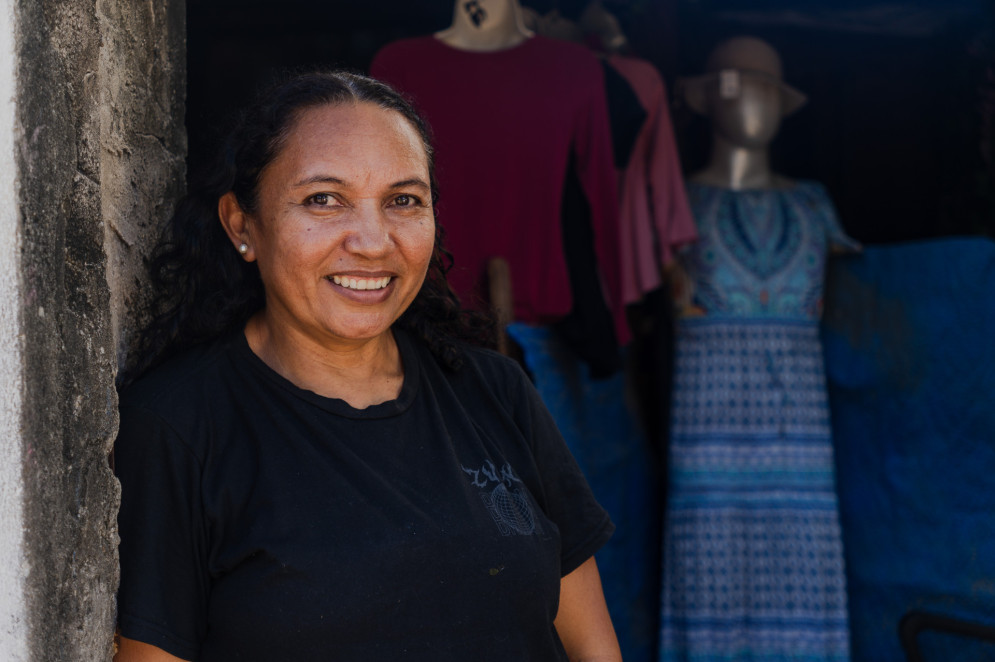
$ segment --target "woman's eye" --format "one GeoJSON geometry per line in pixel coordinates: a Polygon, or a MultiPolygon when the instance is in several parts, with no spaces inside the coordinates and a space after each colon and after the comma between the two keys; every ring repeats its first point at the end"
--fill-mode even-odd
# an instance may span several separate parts
{"type": "Polygon", "coordinates": [[[320,193],[309,196],[308,203],[321,206],[327,206],[333,202],[333,198],[331,195],[324,193],[320,193]]]}
{"type": "Polygon", "coordinates": [[[414,196],[409,195],[405,194],[397,196],[394,200],[394,205],[401,207],[415,206],[420,201],[414,196]]]}

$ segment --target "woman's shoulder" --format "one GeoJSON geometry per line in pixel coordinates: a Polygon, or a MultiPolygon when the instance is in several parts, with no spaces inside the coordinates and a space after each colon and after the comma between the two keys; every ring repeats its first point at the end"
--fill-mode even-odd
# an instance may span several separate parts
{"type": "Polygon", "coordinates": [[[461,358],[459,367],[453,370],[444,367],[439,359],[434,356],[426,344],[409,333],[405,333],[406,341],[419,348],[419,354],[423,365],[428,362],[457,389],[464,388],[484,389],[503,396],[513,397],[519,394],[523,383],[528,381],[528,377],[516,361],[493,350],[464,341],[455,342],[455,346],[461,358]]]}
{"type": "Polygon", "coordinates": [[[482,383],[484,387],[507,398],[514,399],[521,397],[524,387],[530,380],[519,363],[513,359],[494,350],[465,343],[463,347],[464,357],[464,363],[461,371],[467,373],[468,378],[471,374],[482,383]]]}
{"type": "Polygon", "coordinates": [[[120,407],[145,409],[157,413],[165,413],[171,410],[188,409],[204,399],[205,393],[217,392],[218,382],[225,380],[225,368],[229,363],[234,341],[234,336],[227,336],[217,340],[197,345],[179,352],[145,373],[121,392],[120,407]]]}
{"type": "Polygon", "coordinates": [[[518,362],[492,349],[481,347],[467,343],[463,345],[463,350],[466,361],[473,369],[480,372],[499,379],[509,379],[517,382],[521,379],[526,379],[525,375],[518,362]]]}

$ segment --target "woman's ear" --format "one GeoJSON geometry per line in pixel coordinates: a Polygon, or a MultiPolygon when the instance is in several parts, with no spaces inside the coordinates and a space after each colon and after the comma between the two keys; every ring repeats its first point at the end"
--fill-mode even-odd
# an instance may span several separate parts
{"type": "Polygon", "coordinates": [[[218,200],[218,215],[227,235],[232,242],[236,251],[240,253],[245,260],[250,262],[256,260],[249,230],[249,218],[240,205],[234,193],[229,191],[218,200]]]}

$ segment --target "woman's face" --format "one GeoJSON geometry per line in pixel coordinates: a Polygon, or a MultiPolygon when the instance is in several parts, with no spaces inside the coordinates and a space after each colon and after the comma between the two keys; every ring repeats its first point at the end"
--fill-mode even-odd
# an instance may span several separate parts
{"type": "Polygon", "coordinates": [[[257,211],[246,218],[247,259],[257,261],[266,296],[265,320],[273,331],[309,338],[325,346],[369,340],[384,334],[413,301],[423,283],[433,250],[435,233],[427,155],[417,130],[401,115],[366,102],[311,108],[300,113],[276,158],[265,168],[259,181],[257,211]]]}

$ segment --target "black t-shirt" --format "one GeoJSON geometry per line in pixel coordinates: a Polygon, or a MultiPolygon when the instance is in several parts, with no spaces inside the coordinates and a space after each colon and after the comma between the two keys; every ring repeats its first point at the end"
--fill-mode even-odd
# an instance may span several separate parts
{"type": "Polygon", "coordinates": [[[153,644],[181,658],[199,660],[474,660],[567,660],[552,623],[558,608],[559,580],[590,557],[610,536],[614,526],[593,496],[540,399],[516,364],[492,352],[467,347],[465,366],[454,372],[444,370],[421,343],[395,330],[406,377],[398,399],[360,410],[296,387],[255,357],[241,333],[180,357],[140,380],[123,395],[115,466],[122,485],[119,622],[123,636],[153,644]]]}

